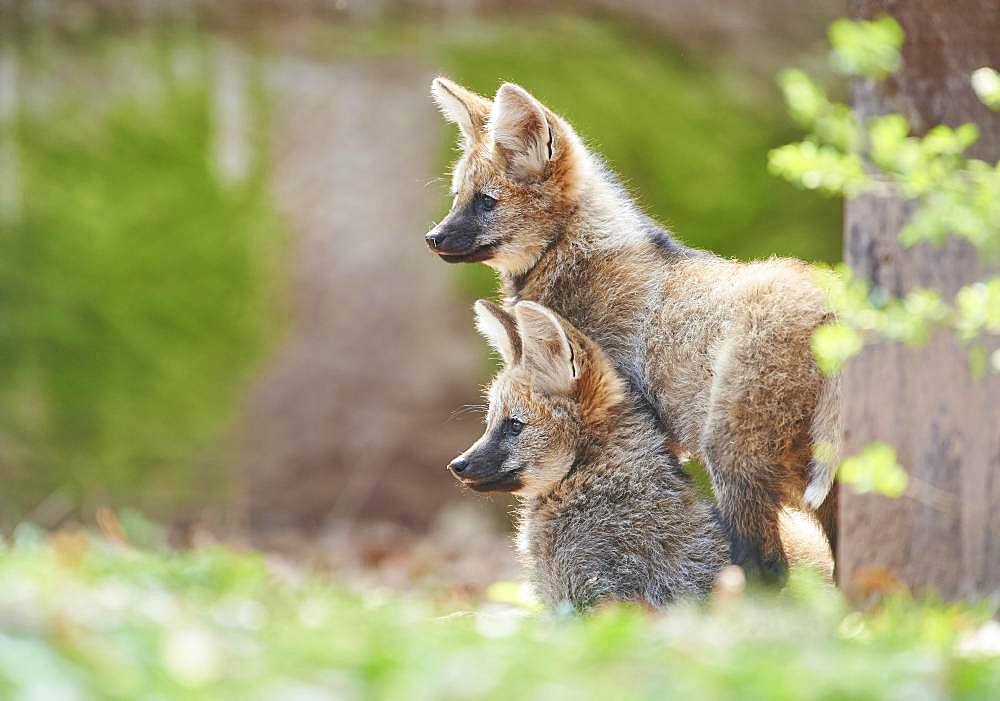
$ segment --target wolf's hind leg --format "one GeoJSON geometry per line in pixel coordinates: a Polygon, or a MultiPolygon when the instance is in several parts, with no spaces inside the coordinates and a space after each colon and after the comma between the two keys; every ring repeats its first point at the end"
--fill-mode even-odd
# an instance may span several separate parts
{"type": "Polygon", "coordinates": [[[776,433],[787,429],[772,415],[781,412],[777,402],[754,396],[760,389],[757,374],[747,371],[749,359],[743,357],[740,344],[731,339],[719,351],[708,414],[701,436],[701,452],[710,473],[723,525],[729,533],[732,562],[743,567],[749,579],[779,585],[787,576],[787,562],[780,540],[779,515],[788,489],[787,468],[780,467],[772,457],[777,453],[775,442],[776,433]]]}
{"type": "Polygon", "coordinates": [[[755,469],[742,468],[730,469],[716,464],[709,466],[718,503],[718,509],[730,540],[731,556],[733,563],[742,566],[749,580],[777,586],[784,582],[787,576],[787,560],[781,544],[779,525],[780,500],[769,487],[767,478],[755,469]]]}

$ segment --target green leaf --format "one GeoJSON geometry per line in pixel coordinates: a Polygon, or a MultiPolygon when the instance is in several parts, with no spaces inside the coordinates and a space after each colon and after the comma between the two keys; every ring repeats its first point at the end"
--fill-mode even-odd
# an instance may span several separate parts
{"type": "Polygon", "coordinates": [[[1000,110],[1000,73],[996,70],[990,67],[982,67],[973,72],[971,76],[971,83],[974,90],[981,101],[992,110],[1000,110]]]}
{"type": "Polygon", "coordinates": [[[829,104],[826,96],[822,89],[814,83],[810,77],[803,71],[796,69],[789,69],[782,72],[779,77],[779,82],[791,115],[802,127],[811,128],[816,120],[829,104]]]}
{"type": "Polygon", "coordinates": [[[835,21],[829,29],[829,38],[832,48],[830,59],[833,69],[845,75],[881,79],[895,72],[900,65],[900,50],[904,36],[903,30],[895,19],[887,15],[872,21],[854,21],[843,19],[835,21]]]}
{"type": "Polygon", "coordinates": [[[986,348],[979,344],[975,344],[968,349],[968,359],[969,371],[973,378],[977,380],[982,379],[986,375],[988,368],[988,358],[986,348]]]}
{"type": "Polygon", "coordinates": [[[802,70],[790,69],[783,72],[779,77],[779,82],[791,115],[802,127],[811,130],[813,139],[819,143],[832,146],[843,152],[853,152],[859,150],[861,145],[861,131],[855,115],[847,105],[830,102],[822,89],[802,70]]]}
{"type": "Polygon", "coordinates": [[[864,345],[862,337],[856,330],[842,323],[836,322],[825,324],[817,328],[812,337],[812,347],[813,353],[822,372],[828,375],[833,374],[840,370],[846,361],[860,352],[864,345]]]}
{"type": "Polygon", "coordinates": [[[856,154],[845,154],[830,146],[825,145],[819,146],[809,140],[795,144],[789,144],[769,151],[768,164],[770,172],[806,189],[818,189],[835,194],[853,194],[862,190],[867,180],[861,160],[856,154]]]}
{"type": "Polygon", "coordinates": [[[1000,276],[985,281],[973,283],[960,289],[956,296],[956,329],[961,340],[969,341],[984,333],[1000,334],[1000,276]]]}
{"type": "Polygon", "coordinates": [[[906,172],[911,168],[916,157],[912,142],[907,139],[910,130],[910,126],[906,117],[900,114],[889,114],[872,120],[868,125],[869,139],[872,160],[881,168],[885,170],[895,170],[906,172]]]}
{"type": "Polygon", "coordinates": [[[850,485],[859,493],[875,493],[894,498],[901,496],[906,490],[908,478],[906,473],[897,462],[895,448],[880,441],[869,445],[859,454],[846,459],[839,468],[838,477],[844,483],[850,485]]]}

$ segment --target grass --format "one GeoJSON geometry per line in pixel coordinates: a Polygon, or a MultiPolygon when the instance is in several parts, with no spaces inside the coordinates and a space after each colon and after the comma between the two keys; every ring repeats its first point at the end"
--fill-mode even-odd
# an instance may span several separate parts
{"type": "Polygon", "coordinates": [[[840,596],[799,571],[783,596],[716,599],[704,608],[683,606],[655,616],[630,607],[611,607],[584,618],[558,618],[490,601],[456,614],[419,595],[395,595],[380,591],[348,592],[310,574],[279,577],[260,555],[216,548],[182,552],[138,548],[76,532],[47,537],[24,527],[0,553],[0,697],[14,699],[240,699],[586,699],[986,699],[1000,687],[1000,629],[986,608],[914,601],[901,596],[887,601],[874,613],[852,613],[840,596]]]}

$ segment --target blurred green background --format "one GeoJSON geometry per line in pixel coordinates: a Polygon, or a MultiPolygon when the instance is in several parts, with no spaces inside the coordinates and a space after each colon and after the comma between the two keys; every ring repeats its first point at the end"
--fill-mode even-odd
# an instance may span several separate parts
{"type": "Polygon", "coordinates": [[[471,326],[470,301],[493,292],[493,274],[483,266],[444,267],[424,251],[423,234],[448,207],[446,179],[456,134],[434,112],[427,93],[430,78],[440,72],[489,96],[503,80],[517,81],[570,121],[619,174],[643,207],[687,243],[739,258],[785,255],[832,263],[840,258],[840,202],[795,190],[765,171],[766,151],[795,137],[772,80],[776,67],[822,59],[823,27],[834,9],[827,4],[779,2],[765,10],[739,9],[720,25],[708,6],[695,13],[691,3],[595,3],[554,11],[529,2],[510,8],[497,3],[186,4],[137,14],[129,3],[54,3],[45,12],[6,14],[0,62],[0,180],[3,184],[0,260],[0,526],[28,519],[50,526],[90,517],[99,505],[136,506],[160,519],[214,518],[263,530],[318,530],[333,521],[379,519],[420,530],[448,503],[465,499],[440,468],[478,435],[478,420],[454,410],[478,402],[477,387],[493,367],[471,326]]]}
{"type": "Polygon", "coordinates": [[[154,511],[223,496],[227,474],[210,463],[213,442],[233,415],[241,389],[259,363],[276,319],[274,294],[284,274],[275,261],[285,234],[272,206],[267,158],[258,158],[237,183],[226,183],[210,157],[213,134],[212,86],[200,68],[206,62],[207,42],[184,37],[145,39],[94,36],[83,46],[67,46],[30,36],[16,50],[23,74],[53,74],[72,62],[114,73],[134,72],[132,85],[119,83],[97,97],[65,76],[51,79],[43,106],[25,105],[6,128],[5,147],[17,157],[17,211],[8,211],[0,242],[0,294],[3,300],[0,333],[0,410],[5,451],[0,466],[4,473],[3,514],[17,518],[55,495],[69,509],[136,500],[154,511]],[[189,67],[169,65],[179,56],[189,67]]]}

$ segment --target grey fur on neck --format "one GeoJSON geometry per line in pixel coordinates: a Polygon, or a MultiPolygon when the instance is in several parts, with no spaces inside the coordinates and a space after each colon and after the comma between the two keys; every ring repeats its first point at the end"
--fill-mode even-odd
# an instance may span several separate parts
{"type": "Polygon", "coordinates": [[[518,544],[539,596],[549,607],[568,602],[577,610],[585,610],[603,601],[634,601],[660,608],[679,599],[699,599],[708,594],[719,570],[730,560],[726,538],[708,503],[699,498],[690,479],[681,471],[676,459],[663,448],[663,435],[651,414],[635,404],[628,406],[606,438],[584,446],[572,471],[549,492],[521,503],[518,544]]]}

